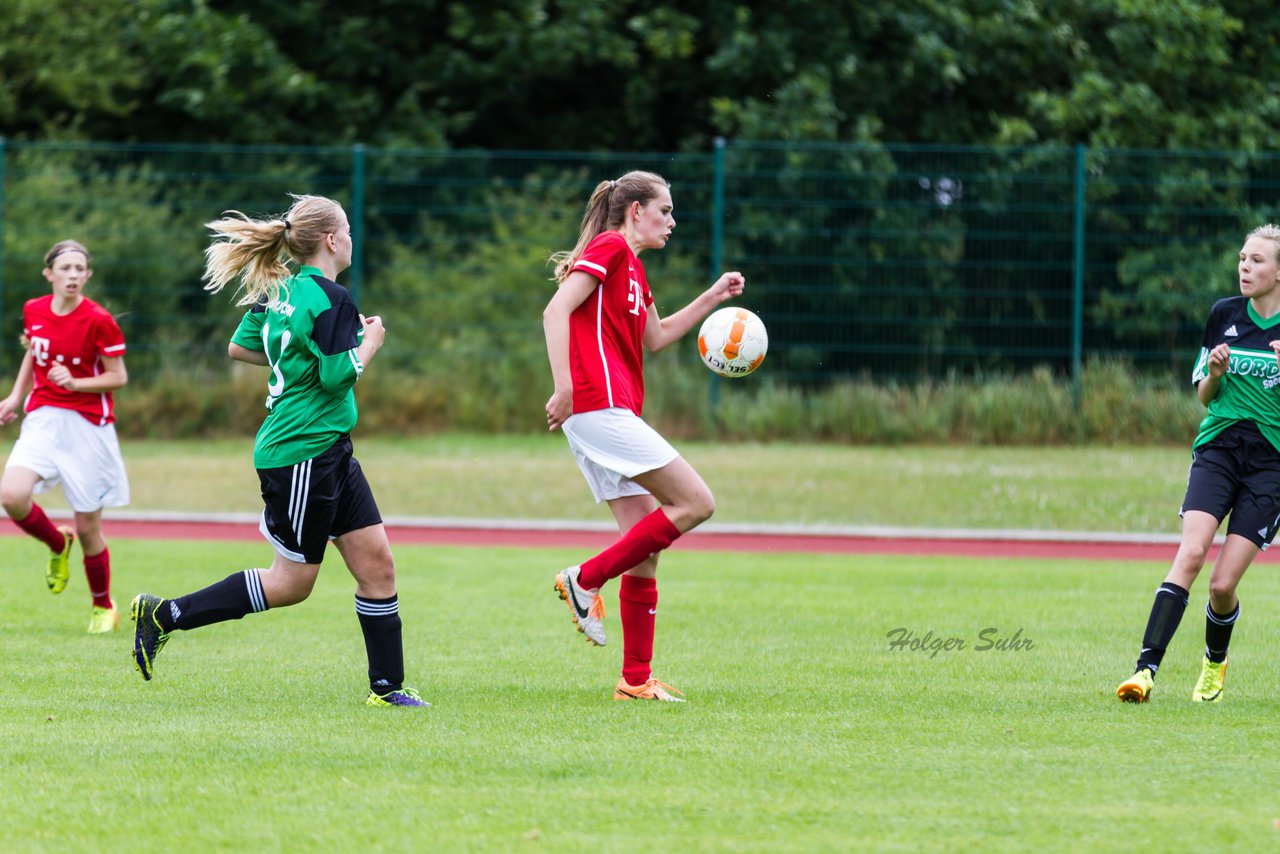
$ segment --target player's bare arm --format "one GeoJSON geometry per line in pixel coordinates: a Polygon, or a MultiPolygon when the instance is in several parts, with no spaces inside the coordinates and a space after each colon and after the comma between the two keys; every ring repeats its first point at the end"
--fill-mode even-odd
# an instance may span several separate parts
{"type": "Polygon", "coordinates": [[[599,286],[599,280],[584,272],[575,271],[564,280],[544,310],[543,318],[544,332],[553,379],[554,390],[545,407],[549,431],[556,431],[572,413],[572,378],[569,363],[569,319],[571,314],[599,286]]]}
{"type": "Polygon", "coordinates": [[[47,376],[51,382],[70,391],[100,393],[118,390],[127,384],[128,378],[123,357],[103,357],[102,362],[103,368],[102,372],[92,377],[74,377],[65,365],[57,364],[50,367],[47,376]]]}
{"type": "Polygon", "coordinates": [[[228,344],[228,356],[233,359],[239,361],[260,366],[269,366],[269,361],[265,351],[257,350],[253,350],[233,342],[228,344]]]}
{"type": "Polygon", "coordinates": [[[357,356],[363,364],[368,365],[374,356],[384,344],[386,331],[381,317],[376,315],[368,317],[360,314],[360,321],[363,328],[363,336],[357,350],[357,356]]]}
{"type": "Polygon", "coordinates": [[[643,341],[646,350],[656,353],[682,338],[714,308],[727,300],[741,295],[745,288],[745,277],[739,272],[724,272],[710,287],[682,309],[665,318],[660,317],[652,304],[649,309],[649,321],[646,326],[643,341]]]}
{"type": "Polygon", "coordinates": [[[17,419],[21,408],[21,397],[16,398],[12,395],[0,401],[0,425],[9,424],[17,419]]]}
{"type": "Polygon", "coordinates": [[[1218,394],[1222,377],[1225,373],[1229,364],[1230,356],[1229,345],[1224,343],[1216,346],[1209,353],[1207,368],[1208,375],[1197,384],[1197,395],[1202,404],[1207,406],[1218,394]]]}
{"type": "Polygon", "coordinates": [[[0,401],[0,425],[7,424],[17,419],[22,408],[22,404],[30,390],[33,378],[33,357],[28,349],[21,363],[10,395],[0,401]]]}

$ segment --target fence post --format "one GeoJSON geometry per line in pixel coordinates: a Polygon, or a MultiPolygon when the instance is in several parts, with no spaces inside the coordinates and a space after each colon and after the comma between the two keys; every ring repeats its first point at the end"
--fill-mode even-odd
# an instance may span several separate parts
{"type": "MultiPolygon", "coordinates": [[[[725,154],[726,142],[723,136],[714,137],[711,216],[710,280],[714,281],[722,272],[723,260],[725,168],[725,154]]],[[[719,397],[719,377],[712,374],[709,384],[709,412],[713,418],[719,397]]]]}
{"type": "Polygon", "coordinates": [[[356,305],[360,305],[360,293],[362,281],[363,263],[365,188],[365,147],[361,144],[354,144],[352,151],[352,199],[350,215],[350,222],[353,248],[350,271],[348,278],[348,288],[356,305]]]}
{"type": "Polygon", "coordinates": [[[1077,410],[1081,407],[1082,389],[1083,311],[1084,294],[1086,183],[1086,147],[1078,142],[1074,149],[1075,188],[1073,238],[1073,262],[1072,339],[1071,351],[1073,396],[1077,410]]]}

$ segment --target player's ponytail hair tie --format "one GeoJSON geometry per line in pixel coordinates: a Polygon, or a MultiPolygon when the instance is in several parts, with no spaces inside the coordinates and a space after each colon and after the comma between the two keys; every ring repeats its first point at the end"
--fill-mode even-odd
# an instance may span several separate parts
{"type": "Polygon", "coordinates": [[[617,181],[612,179],[609,183],[609,187],[610,191],[615,190],[617,185],[617,181]]]}
{"type": "Polygon", "coordinates": [[[286,233],[290,230],[291,226],[290,220],[286,217],[282,219],[286,233]]]}

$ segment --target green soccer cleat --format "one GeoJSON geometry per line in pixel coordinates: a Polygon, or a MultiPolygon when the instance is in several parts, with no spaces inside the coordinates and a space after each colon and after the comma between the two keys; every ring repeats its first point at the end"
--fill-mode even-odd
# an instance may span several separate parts
{"type": "Polygon", "coordinates": [[[409,688],[403,688],[380,695],[371,690],[366,700],[366,705],[378,707],[392,707],[425,708],[429,707],[430,703],[422,699],[416,690],[409,688]]]}
{"type": "Polygon", "coordinates": [[[49,558],[46,571],[46,583],[51,593],[58,594],[64,590],[69,580],[69,556],[76,539],[75,531],[69,527],[61,526],[57,529],[64,539],[64,544],[61,552],[52,552],[49,558]]]}
{"type": "Polygon", "coordinates": [[[154,660],[169,638],[169,633],[164,631],[156,617],[156,611],[166,601],[160,597],[140,592],[131,602],[131,617],[135,623],[135,640],[133,654],[136,667],[145,680],[150,680],[153,675],[154,660]]]}
{"type": "Polygon", "coordinates": [[[1203,660],[1200,676],[1192,695],[1192,702],[1218,702],[1222,700],[1227,660],[1220,663],[1211,662],[1206,656],[1203,660]]]}
{"type": "Polygon", "coordinates": [[[115,630],[119,627],[120,618],[116,608],[113,603],[110,607],[92,606],[88,629],[88,633],[108,633],[115,630]]]}
{"type": "Polygon", "coordinates": [[[1147,702],[1153,689],[1153,674],[1147,667],[1141,667],[1134,674],[1117,688],[1117,695],[1121,701],[1137,703],[1147,702]]]}

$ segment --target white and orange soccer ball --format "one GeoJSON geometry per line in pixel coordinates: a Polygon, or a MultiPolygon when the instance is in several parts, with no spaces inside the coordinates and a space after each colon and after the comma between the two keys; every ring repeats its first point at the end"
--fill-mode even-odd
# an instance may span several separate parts
{"type": "Polygon", "coordinates": [[[698,336],[698,349],[704,364],[713,372],[723,377],[736,378],[745,376],[753,372],[763,362],[768,346],[768,336],[765,326],[758,316],[744,308],[726,307],[717,310],[707,317],[700,328],[698,336]]]}

